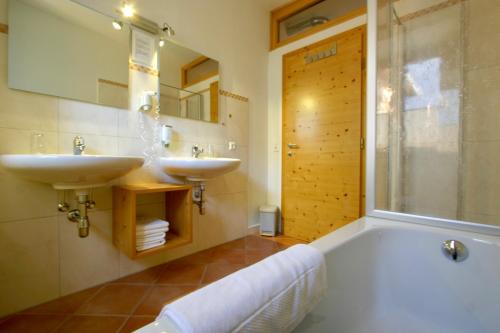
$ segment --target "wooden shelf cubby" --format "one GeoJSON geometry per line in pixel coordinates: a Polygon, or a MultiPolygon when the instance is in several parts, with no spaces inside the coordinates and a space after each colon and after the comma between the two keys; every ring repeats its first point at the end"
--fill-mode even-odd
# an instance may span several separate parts
{"type": "Polygon", "coordinates": [[[131,258],[136,259],[162,251],[186,245],[191,243],[193,239],[192,234],[192,185],[153,184],[142,184],[140,185],[123,185],[113,187],[113,242],[117,247],[131,258]],[[136,251],[136,229],[137,207],[137,195],[152,194],[153,193],[164,193],[165,197],[165,213],[164,220],[169,222],[169,230],[167,234],[167,240],[164,245],[143,251],[136,251]]]}

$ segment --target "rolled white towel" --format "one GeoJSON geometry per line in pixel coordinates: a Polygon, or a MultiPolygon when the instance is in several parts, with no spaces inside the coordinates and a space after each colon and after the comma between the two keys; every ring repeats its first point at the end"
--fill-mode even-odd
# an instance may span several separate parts
{"type": "Polygon", "coordinates": [[[159,233],[164,233],[169,231],[169,227],[162,227],[158,228],[154,228],[146,230],[142,230],[136,229],[136,235],[141,236],[147,236],[159,233]]]}
{"type": "Polygon", "coordinates": [[[138,218],[137,221],[136,229],[145,231],[148,230],[162,228],[168,228],[170,224],[166,221],[160,219],[154,218],[138,218]]]}
{"type": "Polygon", "coordinates": [[[164,239],[159,241],[146,243],[142,245],[136,245],[136,250],[139,251],[143,251],[152,248],[160,246],[166,243],[166,240],[164,239]]]}
{"type": "Polygon", "coordinates": [[[177,327],[180,333],[202,333],[249,332],[291,332],[314,307],[326,292],[326,267],[322,253],[309,245],[297,245],[276,254],[179,299],[163,308],[157,320],[164,321],[177,327]]]}
{"type": "Polygon", "coordinates": [[[153,242],[156,242],[165,239],[165,237],[166,233],[160,233],[162,234],[152,237],[136,237],[136,245],[141,245],[153,242]]]}

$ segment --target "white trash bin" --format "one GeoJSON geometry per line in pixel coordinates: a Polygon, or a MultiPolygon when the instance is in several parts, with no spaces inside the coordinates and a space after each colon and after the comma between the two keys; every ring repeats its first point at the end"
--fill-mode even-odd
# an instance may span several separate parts
{"type": "Polygon", "coordinates": [[[277,206],[269,205],[261,206],[259,210],[260,234],[264,236],[276,236],[279,232],[279,211],[277,206]]]}

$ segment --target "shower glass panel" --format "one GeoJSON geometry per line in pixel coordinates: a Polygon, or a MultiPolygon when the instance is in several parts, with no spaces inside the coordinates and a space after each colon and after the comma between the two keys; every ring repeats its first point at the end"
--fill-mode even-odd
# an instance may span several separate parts
{"type": "Polygon", "coordinates": [[[376,209],[495,225],[500,226],[500,179],[496,173],[500,168],[500,77],[500,44],[494,42],[500,38],[500,2],[494,0],[378,0],[378,46],[376,174],[376,209]]]}

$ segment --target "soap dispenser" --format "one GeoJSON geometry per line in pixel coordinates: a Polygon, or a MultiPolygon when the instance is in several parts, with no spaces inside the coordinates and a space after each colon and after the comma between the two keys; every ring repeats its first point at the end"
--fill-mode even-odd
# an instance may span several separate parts
{"type": "Polygon", "coordinates": [[[173,126],[164,124],[162,125],[161,126],[161,141],[164,147],[167,148],[170,146],[172,134],[172,127],[173,126]]]}

